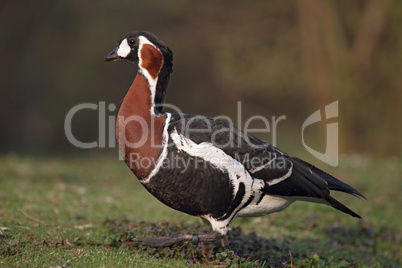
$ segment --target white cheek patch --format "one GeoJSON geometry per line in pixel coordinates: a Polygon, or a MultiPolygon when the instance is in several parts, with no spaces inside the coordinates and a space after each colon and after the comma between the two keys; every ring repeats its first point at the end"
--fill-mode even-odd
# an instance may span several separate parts
{"type": "Polygon", "coordinates": [[[125,58],[129,55],[131,51],[131,47],[129,46],[126,37],[121,43],[119,46],[118,50],[117,51],[117,55],[123,58],[125,58]]]}

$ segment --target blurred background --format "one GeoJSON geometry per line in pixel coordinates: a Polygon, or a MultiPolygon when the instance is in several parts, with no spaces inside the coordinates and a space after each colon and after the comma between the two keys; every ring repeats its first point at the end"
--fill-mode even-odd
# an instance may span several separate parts
{"type": "MultiPolygon", "coordinates": [[[[178,106],[183,112],[210,116],[227,115],[237,122],[237,102],[241,100],[243,121],[256,114],[268,117],[285,115],[286,119],[277,124],[276,146],[290,152],[305,151],[301,141],[301,126],[309,115],[335,101],[339,100],[339,144],[341,153],[399,157],[402,150],[401,132],[402,110],[402,1],[395,0],[325,1],[318,0],[294,1],[184,1],[76,1],[56,1],[52,0],[22,1],[1,0],[0,5],[0,49],[1,53],[0,90],[0,153],[52,154],[84,151],[75,147],[67,140],[64,130],[64,121],[69,110],[80,103],[114,104],[118,107],[133,79],[136,71],[135,67],[121,63],[104,63],[103,58],[126,32],[137,30],[152,31],[174,51],[174,70],[167,94],[166,102],[178,106]]],[[[85,109],[73,116],[72,127],[74,136],[83,142],[98,140],[99,110],[85,109]]],[[[321,151],[325,150],[325,124],[320,124],[309,132],[309,142],[321,151]]],[[[106,121],[118,112],[106,110],[106,121]]],[[[260,137],[271,143],[273,137],[260,137]]]]}

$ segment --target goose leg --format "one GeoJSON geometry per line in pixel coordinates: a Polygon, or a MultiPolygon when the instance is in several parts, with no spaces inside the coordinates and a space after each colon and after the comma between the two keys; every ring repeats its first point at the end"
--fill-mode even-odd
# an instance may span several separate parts
{"type": "Polygon", "coordinates": [[[222,236],[220,240],[221,244],[222,247],[224,251],[229,250],[230,250],[230,248],[227,236],[225,235],[223,236],[222,236]]]}

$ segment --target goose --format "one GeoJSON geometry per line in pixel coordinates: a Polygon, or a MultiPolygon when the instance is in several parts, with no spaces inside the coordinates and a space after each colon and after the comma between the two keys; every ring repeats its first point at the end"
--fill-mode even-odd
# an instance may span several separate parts
{"type": "Polygon", "coordinates": [[[211,225],[213,232],[219,233],[222,247],[229,248],[227,234],[229,225],[235,217],[254,217],[282,211],[295,201],[306,201],[325,204],[345,213],[357,218],[361,217],[331,196],[331,191],[338,191],[364,198],[357,190],[316,167],[269,144],[224,121],[200,115],[182,114],[165,112],[163,103],[173,64],[173,54],[170,48],[153,34],[146,31],[134,31],[123,36],[113,50],[104,57],[105,61],[121,61],[133,64],[138,67],[137,73],[119,109],[116,126],[116,134],[120,151],[127,165],[147,190],[160,201],[171,208],[193,216],[200,217],[211,225]]]}

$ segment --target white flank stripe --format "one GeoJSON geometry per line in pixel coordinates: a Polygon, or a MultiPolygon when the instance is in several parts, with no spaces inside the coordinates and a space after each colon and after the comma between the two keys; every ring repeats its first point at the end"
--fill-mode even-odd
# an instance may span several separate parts
{"type": "Polygon", "coordinates": [[[248,180],[247,184],[252,185],[252,178],[247,175],[244,166],[220,149],[216,147],[211,143],[207,142],[203,142],[198,144],[186,137],[177,133],[176,129],[171,133],[171,137],[178,149],[187,153],[192,156],[201,158],[205,161],[210,162],[214,166],[223,172],[228,174],[232,184],[234,188],[234,195],[237,193],[240,180],[245,182],[248,180]]]}
{"type": "Polygon", "coordinates": [[[176,129],[171,133],[171,137],[178,149],[183,151],[194,157],[198,157],[210,163],[223,172],[227,173],[230,180],[234,188],[233,198],[234,198],[239,188],[240,181],[245,184],[245,195],[239,207],[242,207],[249,197],[264,187],[264,182],[261,180],[252,178],[243,165],[219,148],[215,147],[212,143],[204,142],[198,144],[183,135],[178,134],[176,129]]]}
{"type": "Polygon", "coordinates": [[[117,51],[117,55],[123,58],[125,58],[129,55],[131,51],[131,47],[129,46],[126,37],[121,43],[119,46],[118,50],[117,51]]]}
{"type": "Polygon", "coordinates": [[[258,172],[259,171],[263,169],[267,166],[271,164],[272,162],[273,161],[277,158],[275,154],[275,157],[271,160],[265,164],[259,167],[255,168],[249,171],[252,173],[258,172]]]}
{"type": "Polygon", "coordinates": [[[166,113],[166,118],[164,127],[163,132],[163,146],[162,151],[159,157],[156,162],[154,167],[150,174],[143,180],[141,181],[144,185],[145,184],[149,183],[152,177],[158,173],[163,163],[167,156],[168,138],[169,137],[168,133],[168,129],[171,117],[171,113],[166,113]]]}
{"type": "Polygon", "coordinates": [[[291,166],[288,171],[284,176],[277,178],[268,182],[267,182],[269,186],[271,186],[275,184],[279,183],[290,177],[290,176],[292,173],[293,167],[293,163],[291,162],[290,161],[291,165],[291,166]]]}

